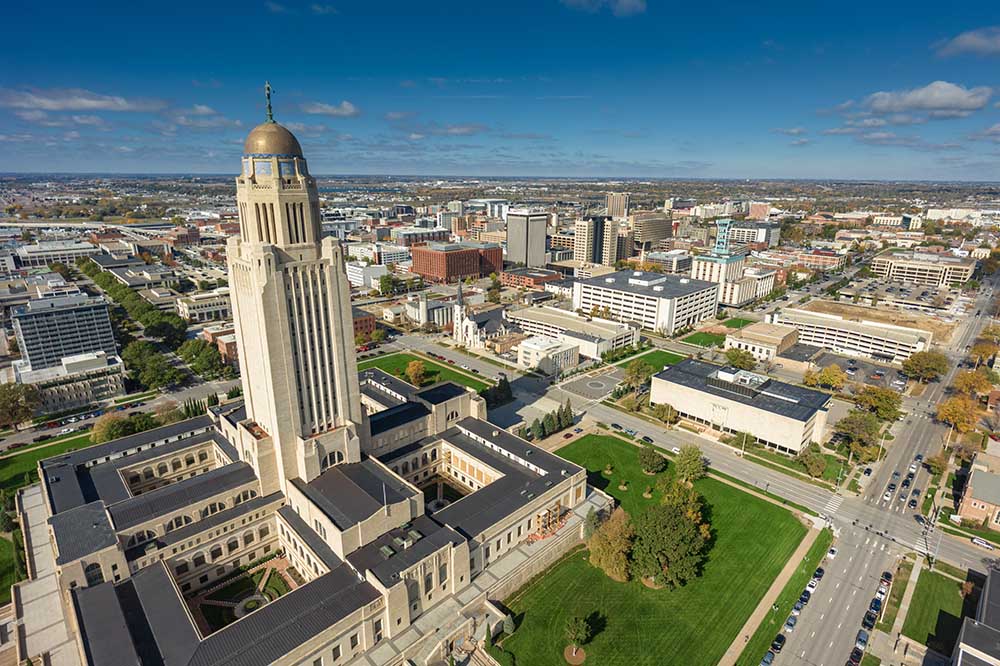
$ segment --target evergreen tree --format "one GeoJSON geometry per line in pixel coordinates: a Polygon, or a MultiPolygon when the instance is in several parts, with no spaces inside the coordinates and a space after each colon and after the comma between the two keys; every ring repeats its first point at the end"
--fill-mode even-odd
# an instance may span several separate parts
{"type": "Polygon", "coordinates": [[[545,435],[542,423],[541,423],[537,417],[531,424],[531,430],[536,440],[542,439],[545,435]]]}
{"type": "Polygon", "coordinates": [[[543,425],[544,435],[547,436],[552,434],[556,432],[558,428],[555,417],[552,412],[546,414],[543,421],[543,425]]]}

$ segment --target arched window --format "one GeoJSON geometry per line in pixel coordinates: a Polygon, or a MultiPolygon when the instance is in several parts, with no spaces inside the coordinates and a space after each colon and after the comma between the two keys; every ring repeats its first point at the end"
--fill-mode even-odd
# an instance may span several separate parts
{"type": "Polygon", "coordinates": [[[157,474],[160,476],[164,476],[170,471],[168,466],[165,462],[159,464],[157,468],[157,474]]]}
{"type": "Polygon", "coordinates": [[[428,463],[428,453],[424,452],[421,457],[421,464],[423,465],[427,465],[428,463]]]}
{"type": "Polygon", "coordinates": [[[205,518],[225,509],[226,507],[224,503],[212,502],[208,506],[201,510],[200,514],[201,518],[205,518]]]}
{"type": "Polygon", "coordinates": [[[216,546],[211,549],[210,554],[213,561],[221,558],[223,554],[223,550],[221,546],[216,546]]]}
{"type": "Polygon", "coordinates": [[[195,464],[195,458],[193,454],[188,454],[185,458],[185,466],[191,466],[195,464]]]}
{"type": "Polygon", "coordinates": [[[198,453],[198,458],[199,462],[204,462],[208,460],[208,454],[207,452],[203,450],[198,453]]]}
{"type": "Polygon", "coordinates": [[[248,546],[254,542],[255,537],[253,532],[248,532],[243,535],[243,544],[245,547],[248,546]]]}
{"type": "Polygon", "coordinates": [[[192,519],[186,515],[177,516],[165,525],[165,531],[169,532],[173,530],[182,527],[191,523],[192,519]]]}
{"type": "Polygon", "coordinates": [[[148,530],[143,530],[130,536],[125,547],[130,548],[155,538],[155,533],[148,530]]]}
{"type": "Polygon", "coordinates": [[[321,471],[324,471],[333,465],[343,462],[343,454],[339,451],[335,451],[326,455],[321,462],[321,471]]]}
{"type": "Polygon", "coordinates": [[[144,479],[151,479],[154,477],[154,473],[152,468],[148,467],[142,470],[144,471],[142,472],[144,479]]]}
{"type": "Polygon", "coordinates": [[[437,449],[433,449],[431,452],[431,460],[435,462],[438,458],[438,454],[437,449]]]}
{"type": "Polygon", "coordinates": [[[231,553],[239,548],[239,542],[237,539],[233,539],[227,542],[227,552],[231,553]]]}
{"type": "Polygon", "coordinates": [[[91,563],[85,567],[84,572],[86,580],[87,586],[93,586],[98,585],[104,582],[103,572],[100,563],[91,563]]]}
{"type": "Polygon", "coordinates": [[[182,463],[180,459],[173,459],[171,462],[172,469],[173,471],[177,471],[181,469],[182,465],[182,463]]]}
{"type": "Polygon", "coordinates": [[[133,486],[138,484],[141,482],[141,478],[138,474],[134,474],[129,477],[129,484],[133,486]]]}
{"type": "Polygon", "coordinates": [[[404,474],[408,474],[410,466],[408,462],[404,462],[403,464],[402,462],[402,473],[404,474]]]}

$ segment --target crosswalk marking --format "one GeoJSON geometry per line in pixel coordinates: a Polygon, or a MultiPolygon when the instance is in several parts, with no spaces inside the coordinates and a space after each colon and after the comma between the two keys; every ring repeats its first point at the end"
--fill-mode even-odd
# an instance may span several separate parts
{"type": "Polygon", "coordinates": [[[828,501],[824,508],[824,513],[831,516],[835,514],[843,502],[844,498],[839,495],[833,495],[828,501]]]}

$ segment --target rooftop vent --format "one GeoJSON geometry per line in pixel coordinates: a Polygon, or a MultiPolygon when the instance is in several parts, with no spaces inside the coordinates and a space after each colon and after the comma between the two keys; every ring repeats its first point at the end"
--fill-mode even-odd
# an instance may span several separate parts
{"type": "Polygon", "coordinates": [[[393,549],[387,545],[384,545],[379,548],[380,553],[387,559],[392,557],[396,553],[393,549]]]}
{"type": "Polygon", "coordinates": [[[681,284],[687,284],[691,281],[687,278],[681,278],[680,281],[681,284]]]}
{"type": "Polygon", "coordinates": [[[663,287],[658,285],[653,287],[653,290],[657,292],[661,292],[663,291],[663,287]]]}
{"type": "Polygon", "coordinates": [[[605,282],[609,284],[613,284],[615,280],[614,279],[609,277],[610,278],[605,278],[605,282]]]}
{"type": "Polygon", "coordinates": [[[494,430],[493,429],[492,434],[494,437],[499,435],[499,431],[498,430],[494,430]]]}
{"type": "Polygon", "coordinates": [[[526,450],[525,455],[531,455],[533,452],[533,450],[529,448],[529,449],[526,450]]]}

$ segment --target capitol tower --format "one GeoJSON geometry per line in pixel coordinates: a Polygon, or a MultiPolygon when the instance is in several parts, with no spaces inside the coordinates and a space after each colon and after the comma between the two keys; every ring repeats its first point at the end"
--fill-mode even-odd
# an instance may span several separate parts
{"type": "Polygon", "coordinates": [[[309,173],[299,142],[291,132],[273,119],[268,84],[266,121],[251,130],[245,141],[241,173],[236,179],[241,236],[229,239],[227,252],[231,294],[247,419],[240,426],[240,457],[254,467],[265,494],[278,489],[287,493],[287,479],[299,478],[309,482],[332,464],[360,461],[362,438],[367,438],[367,424],[360,398],[350,298],[343,251],[336,239],[322,238],[317,183],[309,173]]]}

